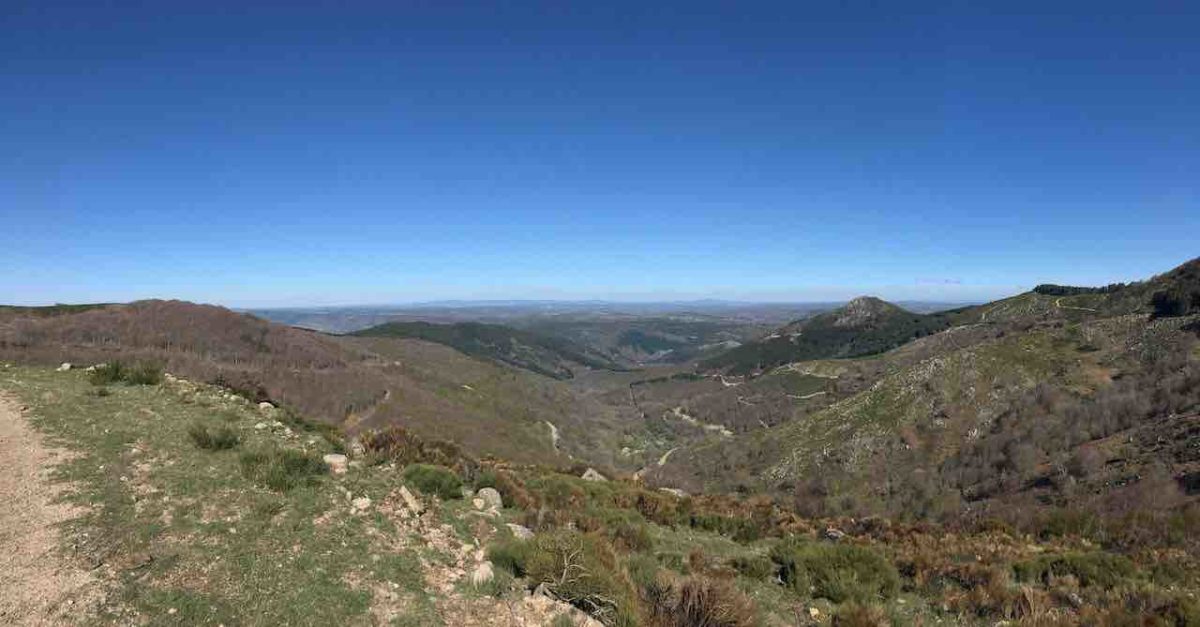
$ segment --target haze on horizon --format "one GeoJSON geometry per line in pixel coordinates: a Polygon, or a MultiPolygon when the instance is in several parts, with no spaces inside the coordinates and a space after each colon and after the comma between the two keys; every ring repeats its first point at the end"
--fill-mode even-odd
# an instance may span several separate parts
{"type": "Polygon", "coordinates": [[[276,8],[205,2],[136,6],[17,1],[0,16],[0,135],[0,303],[25,304],[175,298],[243,307],[393,304],[446,300],[837,301],[868,293],[892,300],[983,301],[1019,292],[1043,282],[1088,285],[1143,279],[1195,256],[1200,227],[1200,132],[1194,104],[1200,100],[1200,7],[1193,3],[1009,3],[993,8],[949,3],[904,6],[686,3],[579,5],[529,3],[519,7],[308,3],[276,8]]]}

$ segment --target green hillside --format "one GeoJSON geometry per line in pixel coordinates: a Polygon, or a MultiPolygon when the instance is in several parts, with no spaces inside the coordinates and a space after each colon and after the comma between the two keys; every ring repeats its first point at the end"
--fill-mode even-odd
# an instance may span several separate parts
{"type": "Polygon", "coordinates": [[[876,298],[860,297],[841,308],[790,324],[759,340],[745,344],[702,362],[704,368],[726,370],[733,374],[745,374],[764,371],[787,363],[817,359],[854,357],[884,352],[917,338],[935,333],[947,328],[962,316],[963,310],[923,314],[914,313],[876,298]]]}
{"type": "Polygon", "coordinates": [[[607,358],[583,346],[562,338],[542,335],[501,325],[478,323],[437,324],[425,322],[392,322],[352,333],[356,337],[379,337],[412,338],[444,344],[471,356],[494,360],[558,379],[570,379],[579,368],[619,369],[618,365],[607,358]]]}

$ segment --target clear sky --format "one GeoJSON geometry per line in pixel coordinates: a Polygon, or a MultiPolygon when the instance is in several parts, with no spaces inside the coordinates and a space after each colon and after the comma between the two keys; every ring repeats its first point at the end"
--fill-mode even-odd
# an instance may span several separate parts
{"type": "Polygon", "coordinates": [[[1144,278],[1200,254],[1200,2],[946,2],[732,2],[362,3],[82,2],[7,0],[0,9],[0,303],[46,303],[169,297],[244,306],[532,298],[827,300],[868,292],[891,298],[980,299],[1016,292],[1043,281],[1088,284],[1144,278]]]}

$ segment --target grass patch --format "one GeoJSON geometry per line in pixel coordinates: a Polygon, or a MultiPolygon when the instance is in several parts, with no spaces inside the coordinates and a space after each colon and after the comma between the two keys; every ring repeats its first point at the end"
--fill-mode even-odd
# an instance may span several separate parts
{"type": "Polygon", "coordinates": [[[462,498],[462,482],[458,475],[446,467],[424,464],[413,464],[404,469],[404,478],[422,492],[428,494],[437,496],[445,500],[457,499],[462,498]]]}
{"type": "Polygon", "coordinates": [[[497,569],[507,572],[516,577],[526,577],[529,559],[535,549],[532,542],[514,538],[493,542],[488,548],[487,557],[497,569]]]}
{"type": "Polygon", "coordinates": [[[1083,586],[1098,586],[1109,588],[1133,578],[1137,571],[1133,562],[1124,556],[1096,551],[1091,552],[1044,556],[1014,565],[1014,571],[1020,581],[1049,583],[1052,578],[1070,576],[1075,577],[1083,586]]]}
{"type": "Polygon", "coordinates": [[[319,476],[327,472],[328,468],[322,460],[314,455],[292,449],[265,449],[243,453],[240,459],[243,476],[273,490],[284,492],[300,487],[316,485],[319,476]]]}
{"type": "Polygon", "coordinates": [[[848,601],[865,602],[893,597],[899,589],[900,579],[896,568],[883,556],[870,548],[853,545],[789,541],[778,544],[771,552],[771,559],[778,564],[782,581],[802,597],[827,598],[837,603],[848,601]]]}
{"type": "Polygon", "coordinates": [[[94,385],[100,386],[118,383],[124,383],[130,385],[156,385],[162,382],[163,376],[163,369],[161,365],[153,362],[139,362],[127,363],[120,361],[116,361],[96,366],[89,374],[89,381],[94,385]]]}
{"type": "Polygon", "coordinates": [[[240,438],[234,430],[227,426],[210,427],[200,422],[196,422],[191,425],[188,430],[189,437],[198,448],[215,451],[232,449],[240,443],[240,438]]]}

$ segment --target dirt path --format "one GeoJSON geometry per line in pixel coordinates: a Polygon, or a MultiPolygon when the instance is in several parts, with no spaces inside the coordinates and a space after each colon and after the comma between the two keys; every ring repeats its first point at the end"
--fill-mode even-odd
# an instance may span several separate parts
{"type": "Polygon", "coordinates": [[[57,501],[62,489],[47,480],[53,465],[66,458],[67,452],[46,447],[41,437],[28,423],[14,400],[0,394],[0,462],[4,463],[0,477],[0,625],[58,625],[79,622],[89,607],[92,596],[97,593],[97,585],[92,576],[59,552],[60,540],[58,525],[78,514],[75,508],[57,501]]]}

